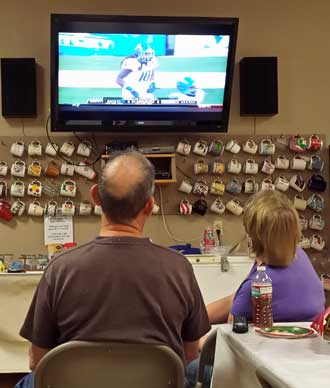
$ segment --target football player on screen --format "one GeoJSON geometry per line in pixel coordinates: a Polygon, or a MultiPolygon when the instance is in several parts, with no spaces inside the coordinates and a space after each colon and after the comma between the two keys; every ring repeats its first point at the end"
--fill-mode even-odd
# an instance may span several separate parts
{"type": "Polygon", "coordinates": [[[134,54],[123,59],[121,63],[121,69],[115,81],[122,87],[122,99],[127,100],[137,99],[144,100],[155,100],[153,93],[156,89],[156,85],[154,80],[155,74],[155,70],[158,66],[158,61],[155,56],[154,51],[149,44],[144,44],[140,43],[136,46],[134,54]]]}
{"type": "Polygon", "coordinates": [[[179,100],[182,101],[195,101],[197,105],[201,104],[205,96],[205,92],[201,89],[196,87],[195,82],[192,78],[187,76],[182,80],[177,82],[176,86],[178,91],[170,94],[170,98],[174,98],[179,100]]]}

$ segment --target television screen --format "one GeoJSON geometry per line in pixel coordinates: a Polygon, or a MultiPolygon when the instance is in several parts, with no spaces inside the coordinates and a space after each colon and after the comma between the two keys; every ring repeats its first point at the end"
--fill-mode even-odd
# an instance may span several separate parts
{"type": "Polygon", "coordinates": [[[238,21],[234,19],[137,17],[116,17],[69,15],[52,15],[52,83],[52,130],[103,130],[120,131],[149,130],[176,131],[180,130],[197,131],[226,131],[228,124],[230,97],[238,21]]]}

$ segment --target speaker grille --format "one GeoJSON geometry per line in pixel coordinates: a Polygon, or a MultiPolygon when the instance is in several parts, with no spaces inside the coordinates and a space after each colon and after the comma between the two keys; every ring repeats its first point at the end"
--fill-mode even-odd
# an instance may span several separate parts
{"type": "Polygon", "coordinates": [[[27,117],[36,116],[37,112],[36,91],[36,64],[34,58],[1,58],[1,84],[2,106],[2,115],[6,117],[27,117]]]}
{"type": "Polygon", "coordinates": [[[251,115],[273,115],[278,113],[278,90],[277,67],[277,57],[245,57],[240,62],[240,113],[242,116],[251,115]]]}

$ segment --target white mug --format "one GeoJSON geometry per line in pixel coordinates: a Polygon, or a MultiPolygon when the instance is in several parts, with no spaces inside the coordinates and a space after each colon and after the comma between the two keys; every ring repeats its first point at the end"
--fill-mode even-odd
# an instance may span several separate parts
{"type": "Polygon", "coordinates": [[[234,138],[227,143],[225,147],[226,151],[228,151],[234,154],[238,154],[239,153],[241,148],[237,141],[234,138]]]}
{"type": "Polygon", "coordinates": [[[301,230],[307,230],[308,226],[308,222],[306,218],[302,215],[299,215],[299,219],[301,227],[301,230]]]}
{"type": "Polygon", "coordinates": [[[48,201],[46,206],[45,209],[45,214],[49,216],[56,216],[58,206],[56,201],[55,200],[52,200],[48,201]]]}
{"type": "Polygon", "coordinates": [[[264,138],[266,139],[262,139],[259,145],[259,153],[262,155],[273,155],[275,152],[275,144],[268,138],[264,138]]]}
{"type": "Polygon", "coordinates": [[[290,164],[291,169],[296,170],[305,170],[306,168],[307,163],[306,162],[303,158],[298,155],[296,155],[291,159],[290,164]]]}
{"type": "Polygon", "coordinates": [[[317,214],[314,214],[309,220],[309,228],[313,230],[319,230],[319,231],[323,230],[325,226],[325,222],[321,215],[317,214]]]}
{"type": "Polygon", "coordinates": [[[284,192],[288,190],[290,185],[290,184],[286,177],[284,176],[280,176],[276,178],[275,183],[275,188],[280,191],[284,192]]]}
{"type": "Polygon", "coordinates": [[[87,216],[91,214],[92,210],[92,206],[90,202],[84,201],[79,204],[79,215],[87,216]]]}
{"type": "Polygon", "coordinates": [[[36,197],[41,197],[42,193],[42,186],[41,182],[37,180],[34,180],[28,185],[27,194],[28,195],[36,197]]]}
{"type": "Polygon", "coordinates": [[[189,181],[185,180],[183,180],[180,185],[178,189],[180,191],[185,193],[190,194],[193,188],[193,187],[190,183],[189,181]]]}
{"type": "Polygon", "coordinates": [[[61,196],[70,197],[75,197],[77,192],[77,186],[75,181],[71,180],[65,180],[62,184],[60,190],[60,194],[61,196]]]}
{"type": "Polygon", "coordinates": [[[35,140],[28,145],[28,155],[31,156],[41,156],[42,154],[42,146],[40,142],[41,141],[35,140]]]}
{"type": "Polygon", "coordinates": [[[200,140],[196,142],[194,147],[193,152],[194,153],[201,156],[205,156],[207,154],[208,150],[208,144],[207,142],[203,140],[200,140]]]}
{"type": "Polygon", "coordinates": [[[298,194],[294,196],[293,203],[295,209],[302,211],[304,211],[305,210],[307,206],[307,202],[302,195],[298,194]]]}
{"type": "Polygon", "coordinates": [[[26,167],[25,162],[21,160],[17,160],[13,165],[12,163],[11,170],[11,175],[13,176],[20,177],[24,177],[25,175],[26,167]]]}
{"type": "Polygon", "coordinates": [[[17,180],[11,185],[10,194],[11,196],[16,197],[24,197],[25,193],[25,185],[23,181],[17,180]]]}
{"type": "Polygon", "coordinates": [[[16,200],[11,206],[11,209],[10,209],[13,214],[17,216],[21,216],[23,215],[26,208],[26,206],[24,202],[20,200],[16,200]]]}
{"type": "Polygon", "coordinates": [[[50,156],[56,156],[58,152],[59,148],[59,147],[56,143],[52,142],[48,142],[48,143],[45,149],[45,153],[50,156]]]}
{"type": "Polygon", "coordinates": [[[245,174],[249,174],[253,175],[258,173],[258,163],[256,162],[252,159],[247,159],[245,163],[244,164],[244,172],[245,174]]]}
{"type": "Polygon", "coordinates": [[[8,163],[5,161],[0,161],[0,176],[6,176],[8,171],[8,163]]]}
{"type": "Polygon", "coordinates": [[[311,238],[310,239],[310,244],[311,248],[312,248],[318,251],[322,251],[325,245],[325,242],[321,235],[315,234],[313,234],[311,238]]]}
{"type": "Polygon", "coordinates": [[[177,153],[184,156],[188,156],[190,154],[191,150],[191,145],[188,140],[183,139],[185,140],[181,140],[178,144],[176,150],[177,153]]]}
{"type": "Polygon", "coordinates": [[[299,175],[295,175],[291,177],[290,182],[290,186],[294,189],[299,192],[302,192],[305,188],[306,185],[302,176],[299,175]]]}
{"type": "Polygon", "coordinates": [[[88,140],[84,140],[79,144],[76,153],[77,151],[77,155],[83,156],[85,157],[89,157],[91,153],[92,148],[92,144],[88,140]]]}
{"type": "Polygon", "coordinates": [[[70,200],[67,200],[62,204],[61,209],[61,213],[62,215],[73,216],[75,213],[75,207],[74,203],[70,200]]]}
{"type": "Polygon", "coordinates": [[[230,173],[235,174],[240,174],[240,173],[242,169],[242,164],[238,161],[235,159],[231,159],[228,163],[227,167],[227,171],[230,173]]]}
{"type": "Polygon", "coordinates": [[[258,146],[253,139],[249,139],[243,144],[242,149],[245,152],[252,155],[256,154],[258,150],[258,146]]]}
{"type": "Polygon", "coordinates": [[[261,190],[275,190],[275,186],[270,178],[265,178],[262,182],[261,186],[261,190]]]}
{"type": "Polygon", "coordinates": [[[20,140],[20,141],[15,142],[11,145],[10,152],[13,156],[22,157],[22,156],[24,152],[25,147],[24,142],[20,140]]]}
{"type": "Polygon", "coordinates": [[[62,164],[60,170],[61,175],[72,176],[73,176],[75,171],[75,167],[71,161],[67,161],[63,163],[62,164]]]}
{"type": "Polygon", "coordinates": [[[233,199],[226,203],[226,209],[232,213],[237,216],[240,216],[243,212],[243,207],[241,204],[239,200],[233,199]]]}
{"type": "Polygon", "coordinates": [[[275,163],[275,167],[276,169],[280,169],[285,170],[289,168],[289,161],[284,155],[280,155],[276,158],[275,163]]]}
{"type": "Polygon", "coordinates": [[[33,202],[29,204],[28,210],[28,214],[32,216],[42,216],[44,212],[44,210],[39,201],[33,201],[33,202]]]}
{"type": "Polygon", "coordinates": [[[211,203],[210,210],[213,212],[217,214],[222,214],[224,213],[226,208],[224,204],[220,198],[216,198],[212,204],[211,203]]]}
{"type": "Polygon", "coordinates": [[[95,205],[94,208],[94,214],[100,216],[102,213],[102,209],[101,205],[95,205]]]}
{"type": "Polygon", "coordinates": [[[71,157],[73,155],[75,148],[74,144],[70,141],[65,141],[62,145],[60,149],[60,153],[61,153],[67,156],[67,157],[71,157]]]}
{"type": "Polygon", "coordinates": [[[310,239],[302,235],[300,241],[298,242],[298,246],[301,248],[305,249],[309,249],[311,245],[310,243],[310,239]]]}
{"type": "Polygon", "coordinates": [[[261,171],[266,174],[270,175],[273,174],[273,173],[275,169],[275,165],[269,159],[265,159],[262,164],[262,166],[261,171]]]}
{"type": "Polygon", "coordinates": [[[75,166],[74,167],[74,171],[78,174],[85,177],[90,180],[92,180],[96,178],[96,173],[92,167],[88,164],[85,162],[79,162],[79,164],[75,166]]]}

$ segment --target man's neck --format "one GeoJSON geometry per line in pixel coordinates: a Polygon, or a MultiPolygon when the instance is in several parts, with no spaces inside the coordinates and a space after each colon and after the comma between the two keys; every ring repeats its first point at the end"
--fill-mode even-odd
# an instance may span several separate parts
{"type": "Polygon", "coordinates": [[[142,238],[143,236],[142,230],[138,225],[122,224],[117,224],[105,223],[101,225],[101,229],[99,235],[102,237],[120,236],[124,236],[142,238]]]}

